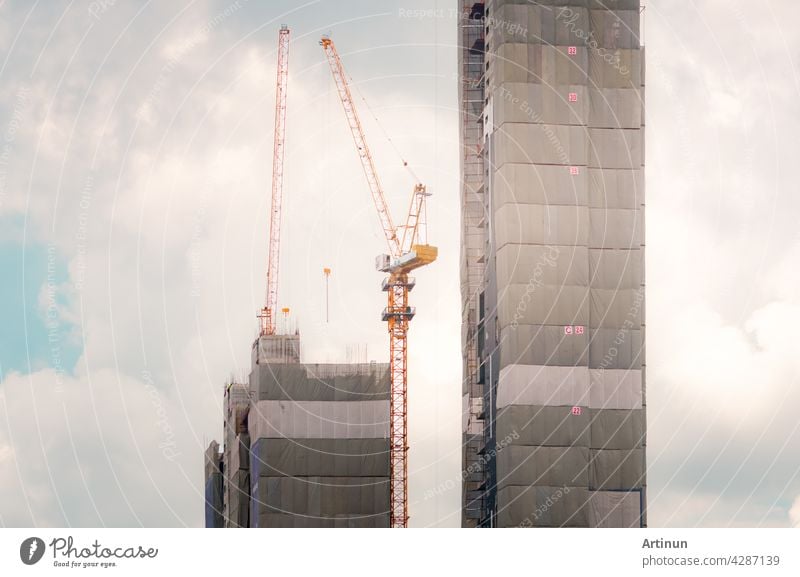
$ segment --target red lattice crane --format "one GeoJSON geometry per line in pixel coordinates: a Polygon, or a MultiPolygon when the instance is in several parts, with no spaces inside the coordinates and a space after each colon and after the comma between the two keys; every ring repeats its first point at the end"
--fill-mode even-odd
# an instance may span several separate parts
{"type": "Polygon", "coordinates": [[[388,296],[388,306],[383,310],[382,320],[387,321],[390,340],[390,373],[391,379],[390,404],[390,527],[403,528],[407,526],[408,512],[407,472],[408,468],[407,415],[407,335],[409,323],[416,311],[408,303],[408,294],[415,284],[415,279],[408,274],[415,269],[433,262],[437,256],[437,248],[423,243],[427,192],[423,183],[415,185],[406,222],[399,233],[393,223],[382,186],[377,173],[350,90],[342,63],[330,37],[322,37],[321,44],[327,57],[367,181],[389,248],[389,254],[377,256],[375,268],[390,275],[381,283],[388,296]]]}
{"type": "Polygon", "coordinates": [[[258,315],[261,335],[273,335],[276,331],[276,325],[278,282],[280,251],[280,237],[283,185],[283,172],[285,144],[288,66],[289,28],[284,24],[279,31],[278,46],[274,142],[272,185],[267,276],[265,304],[258,315]]]}

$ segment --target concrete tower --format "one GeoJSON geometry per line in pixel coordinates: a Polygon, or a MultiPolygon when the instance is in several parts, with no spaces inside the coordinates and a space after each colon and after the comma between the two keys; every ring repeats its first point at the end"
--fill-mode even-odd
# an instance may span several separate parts
{"type": "Polygon", "coordinates": [[[644,52],[640,42],[640,0],[460,1],[460,40],[462,175],[462,280],[464,379],[463,525],[494,527],[525,526],[645,526],[644,252],[644,52]]]}

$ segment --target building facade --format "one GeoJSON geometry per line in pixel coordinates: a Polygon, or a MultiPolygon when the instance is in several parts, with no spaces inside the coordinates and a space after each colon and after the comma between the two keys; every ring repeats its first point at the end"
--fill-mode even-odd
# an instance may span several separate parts
{"type": "Polygon", "coordinates": [[[249,384],[229,384],[225,391],[224,447],[221,453],[215,441],[206,452],[206,525],[210,527],[293,528],[341,527],[376,528],[389,527],[389,372],[387,363],[316,364],[300,363],[299,335],[273,335],[260,337],[253,343],[249,384]]]}
{"type": "Polygon", "coordinates": [[[537,526],[621,527],[646,526],[644,296],[644,51],[640,43],[640,0],[460,1],[459,50],[462,163],[462,288],[464,381],[463,394],[463,525],[488,527],[537,526]]]}

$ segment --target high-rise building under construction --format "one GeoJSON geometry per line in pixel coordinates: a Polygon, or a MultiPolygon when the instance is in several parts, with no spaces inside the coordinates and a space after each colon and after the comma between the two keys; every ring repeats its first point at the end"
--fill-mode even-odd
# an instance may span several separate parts
{"type": "Polygon", "coordinates": [[[531,526],[635,527],[646,525],[644,341],[644,53],[640,38],[640,0],[459,1],[459,50],[462,164],[462,241],[461,272],[464,360],[462,525],[492,527],[531,526]]]}
{"type": "Polygon", "coordinates": [[[377,528],[389,526],[389,366],[383,363],[313,364],[300,362],[300,335],[276,335],[261,335],[253,342],[249,384],[230,384],[225,388],[224,409],[224,451],[213,441],[205,454],[205,515],[207,527],[302,528],[335,527],[377,528]]]}

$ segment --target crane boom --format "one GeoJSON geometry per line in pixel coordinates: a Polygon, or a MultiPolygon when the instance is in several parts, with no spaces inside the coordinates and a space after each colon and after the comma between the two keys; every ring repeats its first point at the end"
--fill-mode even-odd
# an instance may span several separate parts
{"type": "Polygon", "coordinates": [[[321,44],[327,57],[345,113],[357,150],[380,220],[388,244],[390,254],[398,257],[401,253],[401,247],[397,236],[397,232],[392,220],[380,180],[377,174],[372,156],[367,145],[362,126],[351,95],[343,66],[332,40],[328,37],[322,37],[321,44]]]}
{"type": "Polygon", "coordinates": [[[285,147],[286,113],[288,74],[289,29],[285,25],[279,30],[277,69],[273,164],[268,259],[265,305],[258,317],[261,322],[261,335],[272,335],[276,333],[275,319],[277,308],[278,279],[280,254],[280,238],[283,186],[283,171],[285,147]]]}
{"type": "Polygon", "coordinates": [[[388,306],[383,310],[382,320],[387,322],[389,334],[390,384],[390,527],[405,528],[408,522],[408,507],[407,474],[408,470],[407,413],[407,366],[408,350],[407,335],[409,323],[416,311],[409,304],[408,293],[416,284],[409,272],[435,261],[437,254],[436,247],[418,243],[428,193],[423,183],[415,186],[406,223],[402,228],[402,241],[392,221],[386,201],[351,95],[342,63],[330,38],[323,37],[321,43],[327,56],[369,186],[389,247],[390,255],[380,255],[376,262],[378,270],[390,274],[382,283],[382,289],[387,292],[388,306]]]}

